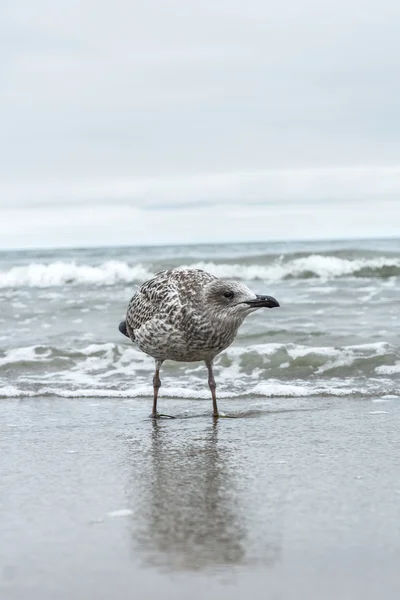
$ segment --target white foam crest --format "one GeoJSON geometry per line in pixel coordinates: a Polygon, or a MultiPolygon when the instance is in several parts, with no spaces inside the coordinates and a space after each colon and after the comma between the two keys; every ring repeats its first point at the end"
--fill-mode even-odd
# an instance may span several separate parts
{"type": "MultiPolygon", "coordinates": [[[[12,386],[6,386],[0,389],[0,398],[52,396],[66,398],[103,398],[118,399],[141,398],[152,398],[153,392],[153,388],[147,384],[130,389],[111,389],[95,388],[69,389],[46,387],[36,391],[19,389],[12,386]]],[[[163,397],[170,398],[195,399],[210,399],[210,394],[208,389],[202,390],[189,389],[186,387],[175,386],[173,387],[163,387],[163,397]]],[[[240,396],[243,394],[238,394],[220,391],[219,398],[230,398],[240,396]]]]}
{"type": "MultiPolygon", "coordinates": [[[[257,376],[256,369],[271,364],[278,359],[282,360],[281,368],[290,367],[293,361],[309,358],[310,366],[314,365],[317,374],[341,366],[350,366],[356,359],[369,359],[387,354],[398,354],[397,350],[386,342],[372,343],[340,347],[326,346],[309,346],[290,343],[278,343],[256,344],[247,347],[241,346],[231,346],[215,359],[221,380],[230,380],[246,374],[242,372],[243,365],[248,364],[247,358],[254,354],[262,359],[255,364],[251,374],[253,378],[257,376]],[[320,364],[315,366],[315,360],[319,360],[320,364]]],[[[0,353],[0,366],[22,363],[45,363],[60,359],[73,361],[74,365],[65,371],[76,377],[79,371],[83,374],[110,370],[100,376],[109,377],[116,373],[137,375],[139,371],[152,372],[154,368],[154,362],[152,358],[141,352],[133,345],[127,345],[110,342],[104,343],[92,343],[81,348],[66,350],[62,350],[56,347],[30,346],[11,349],[0,353]]],[[[181,364],[186,372],[202,371],[204,365],[181,364]]],[[[378,373],[386,373],[397,372],[395,367],[382,365],[376,368],[378,373]]],[[[178,364],[167,362],[168,371],[178,364]]]]}
{"type": "Polygon", "coordinates": [[[154,363],[153,359],[152,359],[142,352],[133,344],[119,344],[112,342],[107,342],[103,343],[93,343],[76,351],[79,353],[89,357],[102,355],[110,357],[116,355],[122,362],[126,363],[133,360],[142,362],[145,361],[151,361],[152,366],[154,363]]]}
{"type": "Polygon", "coordinates": [[[327,396],[339,397],[350,396],[357,394],[363,394],[368,395],[369,391],[365,388],[344,387],[338,386],[338,387],[330,383],[326,385],[317,385],[314,387],[307,387],[307,384],[301,385],[273,382],[271,380],[265,383],[258,383],[253,389],[253,393],[267,397],[294,397],[327,396]]]}
{"type": "MultiPolygon", "coordinates": [[[[97,373],[106,369],[111,369],[108,373],[99,376],[111,376],[117,373],[126,374],[134,374],[136,369],[140,369],[152,372],[154,368],[154,360],[133,346],[127,346],[110,342],[101,344],[91,344],[85,347],[76,349],[64,350],[56,347],[30,346],[10,349],[0,352],[0,367],[28,363],[50,363],[55,360],[64,360],[69,367],[59,372],[57,376],[61,378],[82,383],[88,383],[87,373],[97,373]]],[[[44,373],[38,372],[39,379],[43,379],[44,373]]]]}
{"type": "Polygon", "coordinates": [[[386,353],[395,352],[395,349],[385,342],[375,342],[377,343],[354,345],[348,346],[341,348],[335,348],[329,359],[325,364],[320,366],[315,372],[317,374],[321,374],[330,370],[342,367],[351,367],[355,361],[359,359],[369,359],[385,355],[386,353]]]}
{"type": "Polygon", "coordinates": [[[105,377],[112,376],[117,373],[124,374],[133,374],[137,368],[143,369],[154,370],[154,363],[153,359],[141,352],[134,346],[126,346],[110,342],[102,344],[91,344],[78,352],[85,357],[84,362],[78,363],[75,369],[80,369],[86,372],[93,372],[103,370],[109,368],[111,370],[103,375],[105,377]]]}
{"type": "Polygon", "coordinates": [[[0,271],[0,288],[9,287],[47,287],[64,285],[69,283],[82,284],[100,284],[109,285],[121,282],[129,283],[133,281],[141,282],[152,276],[152,272],[140,264],[129,266],[125,261],[107,261],[97,266],[83,264],[79,265],[74,262],[63,262],[59,261],[50,264],[34,263],[24,266],[13,267],[6,271],[0,271]]]}
{"type": "Polygon", "coordinates": [[[250,353],[256,353],[264,357],[270,357],[283,350],[286,351],[289,357],[294,360],[312,355],[317,355],[322,357],[331,358],[351,355],[355,357],[376,356],[380,356],[391,352],[395,352],[395,348],[386,342],[376,342],[374,343],[353,345],[341,347],[325,346],[310,346],[291,343],[280,343],[254,344],[248,347],[234,346],[225,350],[221,358],[226,355],[232,360],[236,360],[250,353]]]}
{"type": "MultiPolygon", "coordinates": [[[[292,346],[294,347],[294,344],[272,343],[266,344],[254,344],[250,346],[242,347],[244,346],[232,346],[227,348],[221,356],[222,357],[225,355],[234,360],[253,352],[263,356],[271,356],[282,349],[287,349],[292,346]]],[[[219,358],[218,356],[217,360],[218,362],[219,358]]]]}
{"type": "MultiPolygon", "coordinates": [[[[203,261],[185,264],[178,268],[198,268],[208,271],[221,278],[227,279],[260,280],[278,281],[290,277],[296,278],[313,277],[325,280],[346,276],[350,276],[364,269],[378,270],[385,268],[400,268],[400,259],[384,257],[351,259],[314,254],[309,256],[292,259],[285,262],[280,258],[269,264],[259,264],[219,263],[203,261]]],[[[38,287],[42,288],[70,284],[97,284],[110,285],[118,283],[141,283],[155,275],[154,270],[142,264],[131,265],[124,261],[113,260],[104,262],[96,266],[58,261],[50,264],[38,263],[33,263],[23,266],[17,266],[5,271],[0,271],[0,288],[11,287],[38,287]]]]}
{"type": "MultiPolygon", "coordinates": [[[[370,396],[372,392],[376,396],[377,391],[366,387],[354,387],[341,381],[317,382],[312,385],[308,382],[287,383],[272,379],[265,382],[260,382],[253,386],[246,386],[246,390],[226,390],[220,389],[218,395],[219,399],[238,399],[255,396],[269,398],[281,398],[314,397],[322,396],[327,397],[342,397],[358,395],[370,396]]],[[[153,391],[150,385],[140,385],[133,388],[125,389],[84,388],[72,389],[45,387],[35,390],[18,389],[14,386],[7,386],[0,388],[0,398],[8,398],[52,396],[69,399],[85,399],[89,398],[120,399],[152,398],[153,391]]],[[[164,386],[162,397],[167,398],[210,401],[210,394],[208,388],[194,389],[183,385],[179,386],[164,386]]]]}
{"type": "Polygon", "coordinates": [[[23,390],[10,385],[0,388],[0,398],[13,398],[30,397],[34,397],[38,395],[36,392],[29,390],[23,390]]]}
{"type": "Polygon", "coordinates": [[[9,365],[14,363],[27,362],[42,362],[47,360],[51,353],[51,351],[48,347],[42,354],[37,354],[36,351],[39,347],[35,346],[24,347],[16,348],[5,351],[4,356],[0,360],[0,366],[9,365]]]}
{"type": "Polygon", "coordinates": [[[400,362],[395,363],[397,364],[391,365],[381,365],[376,367],[375,370],[376,374],[392,375],[400,373],[400,362]]]}
{"type": "Polygon", "coordinates": [[[284,262],[280,259],[269,265],[216,264],[212,262],[198,262],[190,265],[186,265],[181,268],[199,268],[210,272],[216,276],[225,279],[263,280],[278,281],[289,277],[300,278],[307,276],[324,279],[331,279],[343,276],[349,276],[365,269],[377,270],[386,267],[400,268],[400,259],[396,258],[377,257],[369,259],[365,258],[350,259],[314,254],[308,256],[294,259],[284,262]]]}

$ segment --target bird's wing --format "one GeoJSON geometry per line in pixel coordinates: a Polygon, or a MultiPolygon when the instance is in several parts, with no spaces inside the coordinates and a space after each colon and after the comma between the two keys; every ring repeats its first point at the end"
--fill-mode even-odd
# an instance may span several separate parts
{"type": "Polygon", "coordinates": [[[173,287],[169,283],[169,278],[171,271],[162,271],[149,280],[142,284],[138,292],[132,298],[128,307],[126,320],[128,333],[132,339],[133,331],[139,328],[155,316],[159,312],[161,303],[176,292],[173,287]]]}
{"type": "Polygon", "coordinates": [[[196,302],[204,285],[215,279],[215,277],[199,269],[174,269],[160,272],[144,283],[133,297],[128,307],[126,322],[127,322],[127,331],[132,339],[134,330],[139,328],[162,312],[164,320],[178,327],[188,307],[196,302]]]}

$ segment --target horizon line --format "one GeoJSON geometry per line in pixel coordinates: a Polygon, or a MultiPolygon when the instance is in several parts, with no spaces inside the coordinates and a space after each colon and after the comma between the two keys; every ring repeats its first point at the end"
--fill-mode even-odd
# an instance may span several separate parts
{"type": "Polygon", "coordinates": [[[230,246],[235,245],[239,246],[250,245],[257,245],[302,244],[314,244],[326,242],[335,242],[339,243],[344,242],[360,242],[383,241],[400,241],[400,236],[387,235],[389,236],[372,236],[336,238],[318,238],[296,239],[286,239],[267,241],[263,240],[251,241],[207,242],[174,243],[130,244],[108,244],[100,245],[92,244],[85,246],[80,245],[76,246],[72,245],[58,246],[29,246],[17,248],[4,247],[0,247],[0,253],[15,252],[23,252],[48,251],[75,250],[77,251],[86,250],[126,248],[150,248],[183,247],[210,246],[230,246]]]}

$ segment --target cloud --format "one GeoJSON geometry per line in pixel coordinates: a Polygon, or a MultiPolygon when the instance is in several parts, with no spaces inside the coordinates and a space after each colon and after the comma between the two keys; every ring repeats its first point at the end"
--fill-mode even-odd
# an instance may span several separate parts
{"type": "Polygon", "coordinates": [[[27,208],[23,211],[17,208],[3,209],[0,224],[0,240],[3,248],[51,247],[77,247],[119,245],[144,245],[210,243],[283,240],[338,239],[398,236],[398,225],[400,217],[400,203],[384,200],[367,211],[364,201],[345,203],[302,203],[298,205],[284,203],[272,205],[265,204],[249,205],[245,203],[237,204],[193,205],[184,210],[180,207],[151,210],[126,204],[115,205],[111,202],[90,206],[84,204],[69,207],[65,205],[40,208],[27,208]]]}
{"type": "MultiPolygon", "coordinates": [[[[399,39],[400,8],[397,1],[383,0],[378,4],[358,0],[296,1],[271,2],[228,0],[198,2],[151,0],[143,2],[92,0],[62,0],[54,5],[43,0],[8,3],[0,22],[0,51],[2,58],[0,106],[0,165],[0,220],[11,206],[20,211],[20,222],[39,208],[64,211],[64,219],[77,217],[71,208],[92,210],[93,205],[169,215],[183,208],[188,215],[209,207],[238,207],[245,202],[256,206],[248,213],[256,216],[259,204],[268,220],[277,206],[285,213],[285,207],[307,212],[312,204],[317,215],[332,203],[352,203],[359,210],[361,200],[367,202],[370,222],[374,222],[375,203],[382,200],[395,202],[399,193],[400,120],[399,39]]],[[[197,228],[198,240],[207,235],[197,228]]],[[[239,226],[236,237],[243,236],[239,226]]]]}
{"type": "Polygon", "coordinates": [[[86,203],[104,203],[125,204],[152,210],[167,208],[184,208],[220,204],[262,204],[303,203],[350,202],[359,200],[377,202],[383,199],[398,200],[400,195],[400,166],[384,167],[345,167],[301,169],[276,169],[272,170],[226,173],[209,173],[195,175],[143,177],[110,180],[106,179],[72,181],[57,179],[32,182],[0,182],[4,206],[45,206],[60,204],[72,205],[86,203]]]}

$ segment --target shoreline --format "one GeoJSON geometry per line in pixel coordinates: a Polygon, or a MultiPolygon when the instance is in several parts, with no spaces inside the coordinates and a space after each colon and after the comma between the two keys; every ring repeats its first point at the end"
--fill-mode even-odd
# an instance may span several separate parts
{"type": "MultiPolygon", "coordinates": [[[[330,600],[339,597],[376,600],[378,593],[389,600],[397,598],[398,560],[400,553],[400,487],[396,484],[400,452],[397,441],[400,404],[394,399],[376,404],[369,400],[289,398],[281,410],[266,410],[235,419],[222,419],[214,423],[204,401],[190,401],[194,418],[181,418],[189,401],[164,399],[163,411],[179,411],[178,418],[150,422],[150,402],[124,402],[106,398],[74,400],[47,398],[1,400],[2,417],[0,441],[2,494],[0,520],[0,596],[6,600],[41,599],[125,598],[140,588],[140,598],[154,600],[163,589],[163,598],[242,598],[246,593],[255,598],[278,597],[287,600],[330,600]]],[[[221,401],[224,412],[229,403],[221,401]]]]}

